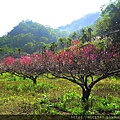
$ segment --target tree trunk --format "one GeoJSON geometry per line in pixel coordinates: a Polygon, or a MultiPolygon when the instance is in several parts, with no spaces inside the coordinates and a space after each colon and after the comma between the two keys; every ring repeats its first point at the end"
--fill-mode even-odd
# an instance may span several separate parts
{"type": "Polygon", "coordinates": [[[88,90],[83,89],[82,93],[82,97],[83,107],[86,112],[89,108],[89,101],[88,100],[90,95],[91,89],[86,89],[88,90]]]}
{"type": "Polygon", "coordinates": [[[37,83],[36,79],[33,79],[33,84],[36,85],[37,83]]]}

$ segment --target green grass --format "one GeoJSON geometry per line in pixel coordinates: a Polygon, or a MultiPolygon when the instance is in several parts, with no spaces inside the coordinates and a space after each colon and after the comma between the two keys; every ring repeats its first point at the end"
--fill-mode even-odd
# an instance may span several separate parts
{"type": "Polygon", "coordinates": [[[90,107],[88,111],[85,112],[82,107],[81,96],[81,89],[78,85],[74,84],[67,80],[61,79],[50,79],[40,76],[37,80],[38,84],[34,86],[32,80],[20,78],[16,76],[8,74],[3,74],[5,75],[0,76],[0,114],[7,115],[7,114],[11,114],[18,115],[18,114],[23,115],[25,114],[30,115],[46,114],[59,115],[82,115],[84,114],[89,115],[87,114],[94,115],[106,115],[110,114],[115,115],[120,115],[120,79],[117,79],[113,77],[105,79],[100,82],[96,84],[92,90],[91,95],[89,99],[89,103],[90,107]]]}

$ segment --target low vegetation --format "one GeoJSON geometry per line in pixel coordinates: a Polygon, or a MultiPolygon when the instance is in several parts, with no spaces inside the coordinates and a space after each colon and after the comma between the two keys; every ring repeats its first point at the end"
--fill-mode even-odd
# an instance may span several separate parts
{"type": "Polygon", "coordinates": [[[107,79],[96,84],[93,89],[89,99],[90,106],[88,111],[84,111],[81,100],[81,88],[77,85],[69,81],[67,81],[63,79],[50,79],[43,77],[45,76],[40,76],[38,79],[38,83],[37,85],[33,85],[31,81],[32,80],[27,79],[25,80],[21,78],[16,76],[12,76],[6,73],[0,76],[0,106],[0,114],[5,115],[35,115],[45,114],[50,115],[120,115],[120,86],[120,82],[113,77],[111,78],[107,78],[107,79]]]}

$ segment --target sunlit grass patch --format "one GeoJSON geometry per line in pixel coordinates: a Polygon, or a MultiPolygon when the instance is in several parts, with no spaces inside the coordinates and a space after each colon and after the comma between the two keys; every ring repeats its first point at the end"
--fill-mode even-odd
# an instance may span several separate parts
{"type": "Polygon", "coordinates": [[[101,81],[95,85],[92,91],[92,95],[93,94],[100,97],[102,96],[106,96],[110,95],[120,97],[120,85],[119,80],[114,80],[116,81],[107,78],[107,79],[101,81]]]}
{"type": "Polygon", "coordinates": [[[53,88],[53,86],[48,83],[40,83],[36,85],[30,84],[25,84],[11,85],[7,85],[6,87],[6,91],[10,91],[11,90],[13,92],[17,93],[21,92],[25,93],[26,92],[30,92],[34,91],[36,93],[42,93],[46,92],[51,88],[53,88]]]}
{"type": "Polygon", "coordinates": [[[41,79],[38,79],[38,82],[41,82],[48,83],[54,86],[52,89],[50,89],[48,93],[46,93],[51,99],[55,98],[59,96],[61,96],[61,97],[66,93],[75,91],[80,94],[81,94],[81,88],[77,85],[67,80],[63,79],[58,79],[60,78],[54,79],[50,79],[42,77],[41,79]]]}

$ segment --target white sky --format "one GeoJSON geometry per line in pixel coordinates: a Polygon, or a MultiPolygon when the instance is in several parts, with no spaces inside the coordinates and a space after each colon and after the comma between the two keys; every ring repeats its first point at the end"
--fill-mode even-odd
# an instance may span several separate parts
{"type": "Polygon", "coordinates": [[[37,22],[44,25],[49,25],[54,28],[56,28],[59,26],[68,24],[72,22],[73,20],[81,18],[84,15],[88,13],[97,12],[95,11],[100,11],[100,6],[104,4],[109,2],[109,0],[0,0],[0,36],[1,36],[5,34],[11,30],[23,20],[27,20],[28,19],[34,21],[32,22],[37,22]]]}

